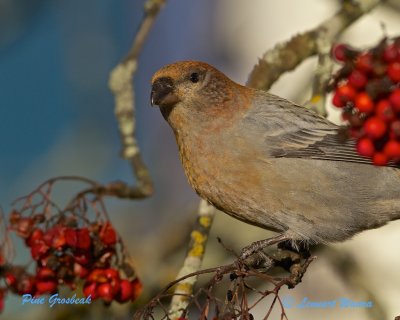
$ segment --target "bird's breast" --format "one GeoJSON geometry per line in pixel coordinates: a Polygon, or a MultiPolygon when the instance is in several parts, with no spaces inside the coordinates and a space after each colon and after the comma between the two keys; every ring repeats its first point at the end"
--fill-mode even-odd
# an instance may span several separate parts
{"type": "Polygon", "coordinates": [[[197,193],[203,198],[208,200],[218,207],[222,208],[226,211],[237,212],[239,203],[249,203],[256,200],[261,195],[257,194],[264,189],[263,175],[257,171],[257,167],[251,164],[261,157],[248,145],[239,137],[233,135],[228,131],[223,132],[206,134],[204,132],[198,135],[182,136],[176,135],[181,161],[186,175],[190,184],[197,193]]]}

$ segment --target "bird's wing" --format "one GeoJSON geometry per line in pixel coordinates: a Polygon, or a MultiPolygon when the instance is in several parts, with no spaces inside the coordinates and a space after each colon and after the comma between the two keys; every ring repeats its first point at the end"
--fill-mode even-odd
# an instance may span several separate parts
{"type": "MultiPolygon", "coordinates": [[[[244,118],[245,126],[256,135],[258,140],[262,135],[262,141],[270,157],[275,157],[313,159],[350,162],[368,164],[372,164],[370,159],[361,156],[357,153],[354,139],[348,138],[343,127],[338,126],[321,117],[313,112],[279,97],[266,93],[260,93],[255,98],[255,102],[244,118]],[[251,128],[258,128],[254,130],[251,128]]],[[[391,162],[387,165],[393,167],[399,167],[391,162]]]]}

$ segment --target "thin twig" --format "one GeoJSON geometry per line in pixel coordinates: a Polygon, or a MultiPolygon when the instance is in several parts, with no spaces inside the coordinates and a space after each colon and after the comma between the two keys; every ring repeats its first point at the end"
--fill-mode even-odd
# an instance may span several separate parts
{"type": "MultiPolygon", "coordinates": [[[[306,261],[297,263],[292,266],[290,275],[283,278],[274,278],[266,273],[272,266],[266,270],[258,270],[250,267],[239,259],[230,264],[213,268],[201,270],[187,274],[171,282],[165,287],[142,309],[137,311],[134,315],[134,319],[148,319],[149,316],[154,313],[156,306],[160,307],[165,312],[166,311],[162,304],[162,300],[177,295],[184,297],[188,304],[180,308],[175,316],[169,312],[165,314],[161,319],[177,319],[177,317],[185,317],[189,311],[190,305],[196,306],[201,315],[200,319],[204,319],[208,318],[209,312],[213,312],[213,305],[217,312],[221,311],[225,313],[233,315],[237,312],[248,313],[256,304],[249,306],[247,300],[242,300],[246,294],[246,289],[255,291],[243,282],[253,276],[266,283],[270,283],[274,286],[274,290],[268,290],[263,292],[259,292],[264,298],[270,294],[274,294],[282,309],[283,306],[278,295],[281,288],[286,285],[291,288],[301,282],[302,277],[309,265],[315,258],[310,256],[306,261]],[[168,293],[173,286],[178,286],[186,280],[210,273],[214,274],[210,280],[194,293],[168,293]],[[229,300],[222,301],[215,296],[215,292],[217,285],[228,275],[234,289],[234,297],[229,300]],[[205,295],[206,301],[202,300],[198,300],[205,295]]],[[[283,309],[282,314],[286,316],[283,309]]]]}

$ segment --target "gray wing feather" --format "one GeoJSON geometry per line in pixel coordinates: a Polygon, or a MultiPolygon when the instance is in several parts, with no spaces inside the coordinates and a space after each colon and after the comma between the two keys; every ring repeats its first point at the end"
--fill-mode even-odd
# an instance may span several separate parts
{"type": "MultiPolygon", "coordinates": [[[[313,112],[286,100],[268,93],[258,93],[255,98],[255,102],[252,107],[246,115],[244,122],[247,130],[253,131],[252,133],[258,135],[262,134],[263,142],[270,157],[275,157],[312,159],[349,162],[367,164],[372,165],[371,160],[361,156],[357,153],[354,139],[346,137],[345,128],[334,124],[313,112]]],[[[387,166],[399,168],[399,166],[390,162],[387,166]]]]}

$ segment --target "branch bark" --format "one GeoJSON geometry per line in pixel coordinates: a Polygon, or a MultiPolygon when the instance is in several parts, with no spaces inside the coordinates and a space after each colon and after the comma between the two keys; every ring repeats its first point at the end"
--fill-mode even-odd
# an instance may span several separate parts
{"type": "MultiPolygon", "coordinates": [[[[184,263],[176,278],[179,279],[189,274],[192,274],[200,271],[205,252],[206,245],[214,217],[217,210],[212,206],[208,204],[205,200],[201,200],[199,206],[197,220],[191,233],[191,238],[184,263]]],[[[198,276],[195,276],[186,278],[178,283],[174,291],[169,310],[169,316],[172,320],[181,317],[182,311],[186,309],[189,303],[194,290],[194,286],[197,280],[198,276]]]]}
{"type": "Polygon", "coordinates": [[[324,22],[314,29],[295,36],[287,42],[276,45],[273,49],[267,51],[255,66],[251,72],[248,80],[247,85],[251,87],[264,90],[268,90],[272,85],[283,73],[293,70],[303,61],[319,52],[318,40],[321,34],[331,43],[350,25],[359,18],[379,5],[384,0],[343,0],[343,4],[341,8],[335,15],[324,22]]]}
{"type": "Polygon", "coordinates": [[[117,119],[122,143],[122,157],[130,163],[138,185],[129,187],[128,185],[121,183],[121,187],[123,190],[120,195],[130,198],[145,198],[153,194],[153,183],[149,172],[145,164],[142,159],[139,147],[136,138],[135,98],[133,79],[137,69],[137,60],[157,15],[165,3],[165,0],[147,0],[144,5],[144,16],[131,48],[128,54],[113,70],[110,75],[109,82],[109,87],[115,98],[115,115],[117,119]]]}

